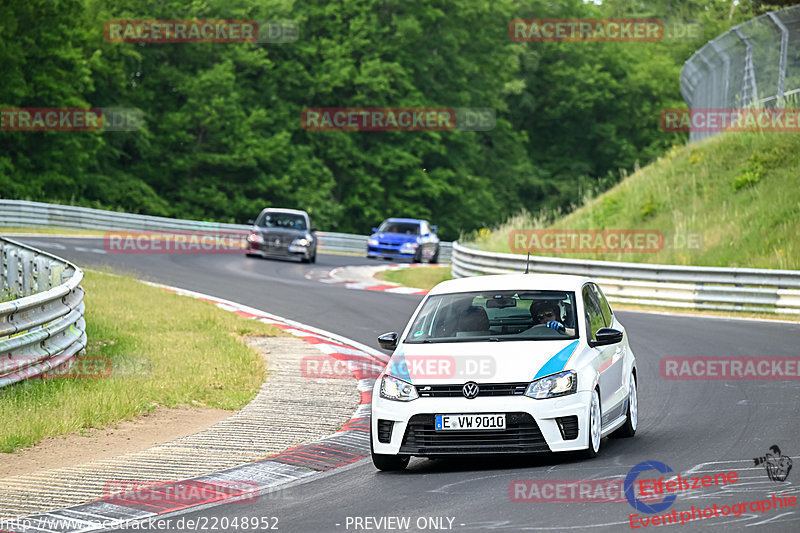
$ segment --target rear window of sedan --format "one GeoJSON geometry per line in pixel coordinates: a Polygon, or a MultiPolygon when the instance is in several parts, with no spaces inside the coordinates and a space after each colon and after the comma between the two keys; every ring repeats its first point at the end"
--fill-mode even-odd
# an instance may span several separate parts
{"type": "Polygon", "coordinates": [[[565,291],[512,291],[502,291],[455,293],[431,296],[426,301],[414,321],[404,342],[410,343],[534,340],[561,340],[579,337],[574,293],[565,291]],[[560,322],[565,328],[561,333],[546,324],[552,321],[560,322]]]}

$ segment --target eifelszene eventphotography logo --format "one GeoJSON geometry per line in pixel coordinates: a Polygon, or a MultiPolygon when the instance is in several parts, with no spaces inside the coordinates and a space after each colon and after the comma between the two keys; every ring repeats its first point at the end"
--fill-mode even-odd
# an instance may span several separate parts
{"type": "Polygon", "coordinates": [[[771,481],[776,481],[781,482],[786,480],[792,467],[792,461],[790,457],[782,454],[780,448],[776,445],[772,445],[769,450],[764,456],[754,458],[754,462],[755,466],[764,465],[768,476],[771,481]]]}

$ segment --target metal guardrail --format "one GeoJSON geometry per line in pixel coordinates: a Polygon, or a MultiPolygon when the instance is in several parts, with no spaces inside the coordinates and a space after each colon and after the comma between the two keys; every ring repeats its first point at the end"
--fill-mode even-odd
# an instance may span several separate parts
{"type": "MultiPolygon", "coordinates": [[[[530,257],[530,272],[564,274],[588,276],[597,279],[608,299],[613,302],[698,309],[737,310],[800,315],[800,271],[735,268],[679,266],[569,259],[535,256],[530,257]]],[[[491,274],[521,273],[525,271],[526,255],[495,253],[471,249],[455,242],[453,246],[452,273],[454,278],[491,274]]]]}
{"type": "Polygon", "coordinates": [[[105,231],[136,230],[151,230],[155,231],[172,230],[195,231],[220,230],[246,230],[250,227],[246,225],[198,221],[126,213],[81,207],[17,200],[0,199],[0,225],[15,227],[57,227],[71,229],[81,229],[105,231]]]}
{"type": "Polygon", "coordinates": [[[74,356],[85,348],[87,340],[85,331],[83,290],[80,286],[83,276],[82,271],[73,264],[47,253],[11,240],[0,238],[0,321],[0,387],[26,379],[43,375],[52,370],[68,368],[72,364],[74,356]]]}
{"type": "MultiPolygon", "coordinates": [[[[324,232],[318,231],[320,250],[324,250],[362,255],[366,254],[368,236],[340,233],[324,232]]],[[[451,261],[452,247],[452,243],[448,242],[440,242],[440,249],[439,262],[445,263],[451,261]]]]}
{"type": "MultiPolygon", "coordinates": [[[[709,42],[697,51],[685,62],[680,75],[681,91],[689,109],[701,108],[714,109],[758,107],[783,107],[787,96],[800,93],[800,56],[795,52],[800,36],[800,6],[796,5],[781,10],[770,12],[735,26],[709,42]]],[[[696,141],[717,133],[707,131],[690,131],[690,141],[696,141]]]]}
{"type": "MultiPolygon", "coordinates": [[[[184,231],[249,231],[251,225],[198,221],[125,213],[96,209],[28,201],[0,199],[0,226],[15,227],[56,227],[68,229],[85,229],[103,231],[163,231],[167,230],[184,231]]],[[[352,234],[318,231],[320,251],[365,255],[368,236],[352,234]]],[[[449,262],[452,248],[450,242],[442,242],[440,246],[440,262],[449,262]]]]}

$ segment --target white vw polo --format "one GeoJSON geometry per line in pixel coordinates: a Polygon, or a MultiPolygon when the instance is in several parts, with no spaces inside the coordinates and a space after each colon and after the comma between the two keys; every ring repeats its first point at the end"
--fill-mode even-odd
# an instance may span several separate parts
{"type": "Polygon", "coordinates": [[[601,438],[608,435],[633,437],[637,426],[637,365],[624,328],[617,319],[597,283],[586,277],[554,275],[513,274],[464,278],[439,283],[419,305],[402,334],[388,333],[378,338],[381,347],[395,350],[384,372],[378,377],[373,392],[371,423],[372,460],[380,470],[402,470],[412,456],[434,456],[464,454],[495,454],[580,451],[592,458],[599,452],[601,438]]]}

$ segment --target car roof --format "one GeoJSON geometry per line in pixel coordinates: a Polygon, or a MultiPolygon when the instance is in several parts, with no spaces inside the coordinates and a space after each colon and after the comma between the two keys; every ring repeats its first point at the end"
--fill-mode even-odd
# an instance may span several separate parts
{"type": "Polygon", "coordinates": [[[261,212],[267,211],[274,212],[278,212],[294,214],[298,214],[308,216],[308,214],[306,211],[293,209],[283,208],[266,208],[261,212]]]}
{"type": "Polygon", "coordinates": [[[427,222],[427,220],[422,219],[400,218],[389,218],[384,221],[387,222],[397,222],[414,223],[427,222]]]}
{"type": "Polygon", "coordinates": [[[568,291],[579,293],[584,283],[594,281],[587,277],[582,276],[547,274],[504,274],[502,275],[494,275],[476,276],[445,281],[439,284],[430,291],[429,295],[467,292],[501,290],[547,290],[568,291]]]}

